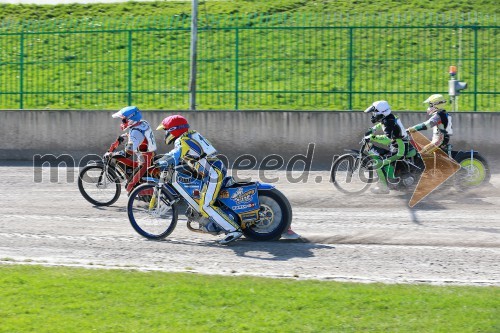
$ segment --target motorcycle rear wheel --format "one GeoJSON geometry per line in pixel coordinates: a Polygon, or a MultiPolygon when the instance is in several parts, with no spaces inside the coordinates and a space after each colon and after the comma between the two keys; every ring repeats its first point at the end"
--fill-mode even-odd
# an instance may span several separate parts
{"type": "Polygon", "coordinates": [[[463,156],[455,161],[460,164],[461,168],[456,173],[454,178],[456,187],[461,190],[464,190],[478,187],[484,184],[488,183],[491,177],[491,173],[487,163],[485,159],[481,155],[475,154],[471,160],[470,156],[463,156]]]}
{"type": "Polygon", "coordinates": [[[259,202],[260,206],[259,215],[259,222],[258,222],[241,230],[247,239],[259,241],[266,241],[279,239],[281,235],[288,227],[291,223],[292,215],[291,207],[289,205],[288,200],[281,192],[276,189],[267,190],[259,191],[259,202]]]}

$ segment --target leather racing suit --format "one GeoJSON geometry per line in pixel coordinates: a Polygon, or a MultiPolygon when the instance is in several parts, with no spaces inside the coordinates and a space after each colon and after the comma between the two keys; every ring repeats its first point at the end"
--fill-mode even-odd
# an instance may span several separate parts
{"type": "Polygon", "coordinates": [[[219,193],[227,171],[222,161],[217,158],[217,151],[208,140],[196,131],[191,130],[184,133],[175,140],[173,149],[157,161],[160,165],[166,162],[172,165],[177,166],[183,162],[187,164],[191,170],[203,178],[203,186],[200,197],[199,206],[201,214],[216,223],[227,232],[231,232],[239,229],[239,225],[214,204],[219,193]]]}
{"type": "Polygon", "coordinates": [[[128,135],[128,141],[126,145],[126,150],[134,153],[140,165],[134,170],[133,176],[126,186],[126,190],[130,192],[143,176],[151,164],[152,160],[157,149],[155,138],[152,130],[148,122],[143,119],[136,124],[130,127],[128,135]]]}
{"type": "Polygon", "coordinates": [[[375,167],[379,180],[380,187],[387,188],[387,180],[390,181],[395,178],[394,173],[394,162],[400,159],[408,152],[409,148],[408,135],[400,119],[391,113],[391,114],[385,117],[379,122],[365,133],[367,135],[371,135],[371,141],[387,147],[388,149],[373,146],[369,154],[376,163],[375,167]],[[373,133],[380,129],[384,130],[384,134],[380,135],[374,135],[373,133]]]}

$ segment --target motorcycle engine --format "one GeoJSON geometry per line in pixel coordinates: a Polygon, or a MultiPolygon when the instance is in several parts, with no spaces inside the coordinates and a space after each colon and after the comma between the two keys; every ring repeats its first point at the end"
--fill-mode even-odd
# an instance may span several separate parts
{"type": "Polygon", "coordinates": [[[198,223],[198,228],[189,227],[193,231],[198,231],[217,235],[225,231],[219,227],[216,223],[205,217],[190,207],[188,207],[186,211],[186,216],[188,219],[188,226],[194,222],[198,223]]]}
{"type": "Polygon", "coordinates": [[[408,173],[408,174],[403,175],[402,178],[403,185],[406,187],[409,187],[414,184],[415,180],[415,179],[412,175],[408,173]]]}

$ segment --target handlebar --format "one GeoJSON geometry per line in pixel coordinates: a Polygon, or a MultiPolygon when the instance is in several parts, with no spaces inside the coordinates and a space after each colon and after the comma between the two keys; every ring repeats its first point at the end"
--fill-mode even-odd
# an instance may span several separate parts
{"type": "Polygon", "coordinates": [[[371,140],[371,136],[369,135],[365,136],[364,136],[359,143],[361,145],[363,145],[371,140]]]}

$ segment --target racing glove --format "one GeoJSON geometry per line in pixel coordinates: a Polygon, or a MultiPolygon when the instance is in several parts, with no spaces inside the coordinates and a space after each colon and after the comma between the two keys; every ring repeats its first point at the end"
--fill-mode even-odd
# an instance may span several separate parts
{"type": "Polygon", "coordinates": [[[120,144],[124,142],[123,141],[128,138],[128,134],[124,134],[120,135],[117,139],[117,140],[120,144]]]}
{"type": "Polygon", "coordinates": [[[167,169],[171,166],[174,166],[175,164],[175,160],[173,157],[166,155],[162,158],[163,159],[158,160],[156,164],[157,164],[160,170],[163,171],[167,169]]]}

